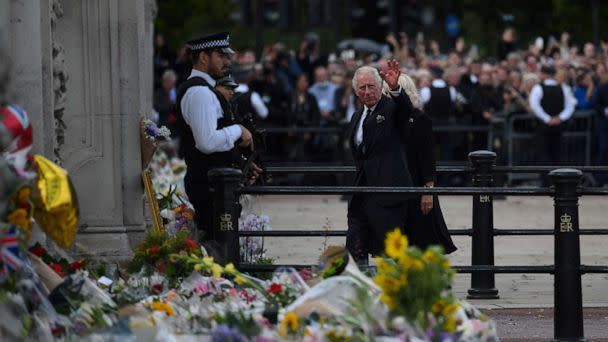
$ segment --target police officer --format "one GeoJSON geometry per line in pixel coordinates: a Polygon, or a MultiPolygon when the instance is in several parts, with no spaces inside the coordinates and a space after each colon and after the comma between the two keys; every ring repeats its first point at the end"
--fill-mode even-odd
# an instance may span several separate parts
{"type": "MultiPolygon", "coordinates": [[[[191,54],[193,68],[188,79],[181,84],[177,92],[176,106],[177,122],[183,132],[181,146],[187,167],[187,172],[184,180],[186,193],[195,210],[195,218],[199,233],[198,240],[214,240],[212,222],[213,206],[207,172],[212,168],[236,165],[234,150],[236,144],[254,149],[251,132],[241,125],[235,124],[231,110],[227,100],[215,90],[216,80],[229,74],[230,56],[235,52],[229,47],[229,34],[224,32],[209,35],[190,40],[188,44],[191,54]]],[[[252,174],[253,179],[258,176],[258,168],[252,174]]]]}
{"type": "Polygon", "coordinates": [[[547,162],[555,164],[560,162],[561,140],[564,122],[571,118],[575,108],[576,101],[572,94],[570,87],[566,83],[559,84],[554,77],[556,71],[554,67],[550,66],[543,66],[541,69],[541,75],[542,83],[533,86],[530,94],[529,103],[532,110],[536,117],[544,123],[540,133],[544,144],[545,154],[548,158],[547,162]]]}

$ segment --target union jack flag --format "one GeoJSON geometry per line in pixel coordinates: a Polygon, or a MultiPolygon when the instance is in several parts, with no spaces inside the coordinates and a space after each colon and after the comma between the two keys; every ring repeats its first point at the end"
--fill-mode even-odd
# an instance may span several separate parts
{"type": "Polygon", "coordinates": [[[20,229],[16,226],[11,224],[6,226],[8,227],[2,230],[0,238],[0,259],[2,262],[2,266],[0,270],[0,279],[6,276],[11,272],[13,272],[21,268],[24,264],[22,257],[21,249],[19,243],[20,229]]]}

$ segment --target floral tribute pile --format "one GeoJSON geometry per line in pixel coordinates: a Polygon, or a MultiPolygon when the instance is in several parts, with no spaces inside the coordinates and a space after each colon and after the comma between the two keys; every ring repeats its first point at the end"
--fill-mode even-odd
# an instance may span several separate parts
{"type": "MultiPolygon", "coordinates": [[[[9,341],[276,341],[498,341],[494,323],[470,305],[455,298],[449,290],[454,272],[440,249],[432,247],[424,251],[408,246],[407,238],[397,229],[386,236],[384,255],[375,259],[375,266],[366,274],[361,272],[343,247],[329,247],[321,257],[317,267],[302,270],[278,269],[265,278],[241,272],[234,264],[220,264],[190,237],[192,215],[189,205],[172,185],[158,198],[168,204],[162,208],[175,214],[166,218],[164,229],[149,231],[125,268],[95,260],[71,260],[55,257],[39,244],[29,246],[27,236],[30,232],[32,204],[31,180],[20,175],[0,156],[0,318],[0,341],[9,341]]],[[[265,260],[263,240],[243,240],[242,258],[260,262],[265,260]]],[[[271,229],[267,216],[247,214],[239,226],[245,230],[271,229]]]]}

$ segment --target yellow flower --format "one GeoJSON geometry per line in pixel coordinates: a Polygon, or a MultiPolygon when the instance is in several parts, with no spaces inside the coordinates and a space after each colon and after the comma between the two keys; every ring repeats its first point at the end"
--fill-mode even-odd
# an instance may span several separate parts
{"type": "Polygon", "coordinates": [[[234,274],[236,270],[233,263],[230,263],[225,266],[225,270],[227,274],[234,274]]]}
{"type": "Polygon", "coordinates": [[[194,270],[198,272],[200,272],[202,270],[203,266],[202,264],[195,264],[194,266],[194,270]]]}
{"type": "Polygon", "coordinates": [[[376,257],[374,258],[377,268],[378,272],[383,274],[388,273],[395,271],[395,267],[390,262],[385,259],[381,257],[376,257]]]}
{"type": "Polygon", "coordinates": [[[407,270],[411,268],[412,266],[412,261],[413,259],[406,253],[405,253],[401,255],[397,260],[400,266],[405,270],[407,270]]]}
{"type": "Polygon", "coordinates": [[[29,199],[31,192],[29,188],[28,187],[24,187],[19,190],[17,197],[18,201],[23,202],[29,200],[29,199]]]}
{"type": "Polygon", "coordinates": [[[287,337],[289,333],[295,333],[299,328],[299,320],[297,315],[293,312],[288,312],[283,319],[280,324],[278,328],[279,335],[284,338],[286,338],[287,337]]]}
{"type": "Polygon", "coordinates": [[[424,263],[420,260],[418,259],[414,259],[411,266],[412,270],[417,271],[423,271],[425,266],[424,267],[424,263]]]}
{"type": "Polygon", "coordinates": [[[24,228],[28,228],[30,224],[29,221],[28,214],[26,210],[22,208],[19,208],[8,214],[7,219],[8,222],[13,224],[24,228]]]}
{"type": "Polygon", "coordinates": [[[451,265],[450,266],[450,262],[449,260],[445,260],[441,265],[442,269],[447,270],[449,269],[451,265]]]}
{"type": "Polygon", "coordinates": [[[239,275],[236,275],[234,279],[235,283],[240,285],[246,282],[246,280],[242,275],[238,274],[239,275]]]}
{"type": "Polygon", "coordinates": [[[423,260],[429,264],[434,264],[438,262],[438,256],[430,249],[429,249],[425,251],[423,255],[423,260]]]}
{"type": "Polygon", "coordinates": [[[401,283],[396,279],[389,276],[388,276],[381,275],[374,278],[374,282],[384,290],[384,292],[393,293],[398,292],[401,287],[401,283]]]}
{"type": "Polygon", "coordinates": [[[455,331],[456,330],[457,320],[455,317],[449,317],[444,324],[444,327],[445,331],[451,333],[455,331]]]}
{"type": "Polygon", "coordinates": [[[388,233],[385,240],[385,251],[388,256],[395,259],[404,254],[408,246],[408,241],[406,236],[402,235],[400,230],[401,229],[397,228],[393,231],[388,233]]]}
{"type": "Polygon", "coordinates": [[[158,301],[155,301],[150,304],[150,309],[157,311],[165,312],[168,316],[172,316],[174,315],[174,311],[170,304],[158,301]]]}
{"type": "Polygon", "coordinates": [[[215,262],[211,267],[212,276],[215,278],[220,278],[222,274],[223,270],[221,266],[219,264],[215,264],[215,262]]]}
{"type": "Polygon", "coordinates": [[[451,316],[454,312],[456,312],[459,307],[460,306],[456,303],[450,303],[443,308],[442,313],[443,316],[447,317],[451,316]]]}
{"type": "Polygon", "coordinates": [[[387,305],[390,310],[393,310],[396,306],[395,299],[385,293],[382,293],[380,297],[380,300],[387,305]]]}
{"type": "Polygon", "coordinates": [[[203,264],[208,267],[212,265],[214,262],[214,258],[212,257],[203,257],[203,264]]]}
{"type": "Polygon", "coordinates": [[[437,315],[437,314],[441,313],[445,304],[444,300],[441,299],[434,303],[431,309],[432,313],[437,315]]]}
{"type": "Polygon", "coordinates": [[[298,330],[299,328],[299,323],[298,316],[293,312],[288,312],[285,316],[282,323],[288,326],[290,330],[294,332],[298,330]]]}

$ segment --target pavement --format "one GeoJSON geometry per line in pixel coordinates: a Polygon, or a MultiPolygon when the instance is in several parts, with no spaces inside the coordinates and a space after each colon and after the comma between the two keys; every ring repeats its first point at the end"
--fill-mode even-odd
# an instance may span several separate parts
{"type": "MultiPolygon", "coordinates": [[[[542,274],[496,274],[495,279],[500,298],[491,300],[468,300],[487,313],[497,322],[498,331],[502,341],[545,341],[553,338],[553,276],[542,274]]],[[[269,215],[273,230],[303,229],[318,230],[346,230],[346,202],[340,200],[339,196],[293,196],[275,195],[251,198],[244,207],[245,211],[269,215]]],[[[494,200],[494,228],[511,228],[526,229],[553,229],[554,212],[552,198],[530,197],[509,197],[504,200],[494,200]]],[[[552,265],[554,261],[554,242],[552,236],[495,236],[495,265],[552,265]]],[[[582,279],[585,337],[591,341],[608,341],[608,274],[584,274],[582,279]]],[[[269,256],[276,258],[275,263],[314,263],[325,245],[344,245],[344,238],[309,237],[301,238],[278,238],[266,238],[265,245],[269,256]]],[[[579,206],[580,229],[608,228],[608,197],[587,196],[580,199],[579,206]]],[[[440,200],[446,221],[450,229],[471,228],[472,201],[469,197],[443,196],[440,200]]],[[[608,254],[606,250],[608,236],[581,236],[581,262],[586,265],[608,265],[608,254]]],[[[459,249],[449,256],[454,265],[471,265],[471,238],[457,235],[454,240],[459,249]]],[[[455,278],[453,290],[457,297],[465,299],[470,283],[470,274],[458,274],[455,278]]]]}

